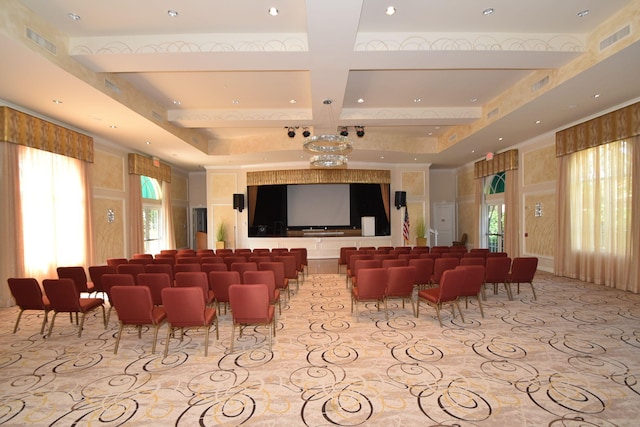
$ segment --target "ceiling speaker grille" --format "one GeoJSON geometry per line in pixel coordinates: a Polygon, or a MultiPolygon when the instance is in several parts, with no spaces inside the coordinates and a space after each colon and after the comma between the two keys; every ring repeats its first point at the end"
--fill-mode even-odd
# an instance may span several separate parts
{"type": "Polygon", "coordinates": [[[627,25],[610,36],[604,39],[600,43],[600,49],[601,51],[605,49],[627,36],[631,33],[630,25],[627,25]]]}
{"type": "Polygon", "coordinates": [[[55,44],[46,39],[42,36],[33,30],[27,27],[26,30],[26,36],[27,38],[54,55],[57,55],[57,49],[55,44]]]}

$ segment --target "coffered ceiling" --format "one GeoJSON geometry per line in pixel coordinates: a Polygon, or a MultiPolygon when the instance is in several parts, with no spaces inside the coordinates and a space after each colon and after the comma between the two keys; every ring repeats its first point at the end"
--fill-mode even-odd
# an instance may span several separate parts
{"type": "Polygon", "coordinates": [[[637,74],[640,67],[640,0],[489,0],[482,2],[475,0],[246,0],[224,1],[198,0],[111,0],[107,3],[72,0],[0,0],[0,50],[4,59],[0,72],[0,100],[45,116],[134,151],[158,157],[185,170],[216,166],[306,161],[309,155],[302,150],[303,128],[308,127],[312,134],[335,133],[345,125],[354,144],[349,163],[431,163],[435,167],[456,167],[605,110],[640,97],[637,74]],[[357,138],[354,126],[364,126],[365,137],[357,138]],[[289,126],[297,132],[293,139],[286,135],[289,126]],[[390,5],[396,7],[393,16],[384,13],[390,5]],[[278,9],[276,17],[267,13],[270,6],[278,9]]]}

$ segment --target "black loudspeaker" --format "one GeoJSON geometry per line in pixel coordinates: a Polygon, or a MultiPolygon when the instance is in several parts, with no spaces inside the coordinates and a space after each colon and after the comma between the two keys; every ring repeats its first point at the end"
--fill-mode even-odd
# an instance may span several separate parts
{"type": "Polygon", "coordinates": [[[241,213],[244,208],[244,194],[233,194],[233,208],[239,210],[241,213]]]}
{"type": "Polygon", "coordinates": [[[399,209],[406,206],[406,192],[404,191],[396,191],[395,194],[395,205],[397,209],[399,209]]]}

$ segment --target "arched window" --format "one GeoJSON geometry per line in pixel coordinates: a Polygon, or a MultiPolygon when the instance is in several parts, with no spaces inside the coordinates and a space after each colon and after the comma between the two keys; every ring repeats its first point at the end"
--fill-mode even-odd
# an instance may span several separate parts
{"type": "Polygon", "coordinates": [[[505,172],[499,172],[493,176],[491,180],[487,180],[487,184],[485,188],[485,194],[489,195],[494,194],[499,194],[504,193],[505,189],[505,172]]]}
{"type": "Polygon", "coordinates": [[[483,232],[485,237],[484,244],[493,252],[498,252],[503,250],[504,244],[504,222],[505,206],[504,202],[505,180],[505,172],[500,172],[492,176],[485,177],[484,192],[484,207],[483,205],[484,217],[483,232]]]}
{"type": "Polygon", "coordinates": [[[160,185],[156,179],[141,175],[141,191],[143,199],[162,200],[162,191],[160,185]]]}
{"type": "Polygon", "coordinates": [[[145,253],[157,253],[161,250],[163,236],[162,235],[162,207],[161,203],[162,199],[162,192],[160,184],[156,179],[141,175],[141,192],[143,200],[143,236],[145,253]]]}

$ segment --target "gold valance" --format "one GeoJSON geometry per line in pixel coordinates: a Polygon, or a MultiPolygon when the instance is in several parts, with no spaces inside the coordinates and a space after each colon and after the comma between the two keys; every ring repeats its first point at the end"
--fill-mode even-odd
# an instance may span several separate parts
{"type": "Polygon", "coordinates": [[[129,174],[142,175],[157,179],[158,180],[171,183],[171,167],[164,163],[158,161],[158,166],[154,166],[154,159],[133,153],[129,153],[128,156],[129,174]]]}
{"type": "Polygon", "coordinates": [[[496,174],[505,171],[518,169],[518,149],[513,149],[495,155],[493,159],[489,160],[483,160],[479,161],[474,164],[474,178],[476,179],[496,174]]]}
{"type": "Polygon", "coordinates": [[[556,133],[556,156],[559,157],[589,148],[635,136],[640,134],[640,103],[636,103],[631,105],[596,118],[592,119],[556,133]]]}
{"type": "Polygon", "coordinates": [[[251,172],[247,173],[247,186],[266,185],[295,184],[314,184],[337,183],[360,183],[391,184],[391,175],[389,170],[338,169],[300,169],[296,170],[282,170],[251,172]]]}
{"type": "Polygon", "coordinates": [[[0,136],[3,142],[7,142],[26,146],[74,158],[88,162],[93,162],[94,153],[93,138],[41,119],[5,106],[0,106],[0,136]]]}

